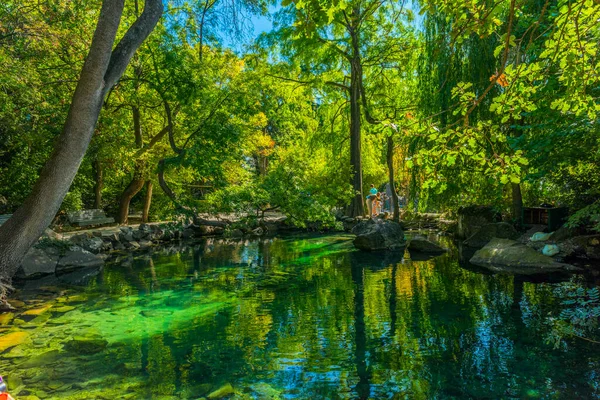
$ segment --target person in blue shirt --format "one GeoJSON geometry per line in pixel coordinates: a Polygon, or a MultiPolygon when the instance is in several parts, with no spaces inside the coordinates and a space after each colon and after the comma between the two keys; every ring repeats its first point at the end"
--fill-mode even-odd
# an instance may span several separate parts
{"type": "Polygon", "coordinates": [[[371,184],[371,187],[369,191],[369,195],[366,197],[366,201],[368,210],[368,215],[370,219],[372,216],[373,210],[372,208],[374,199],[376,198],[378,192],[376,188],[375,188],[373,184],[371,184]]]}

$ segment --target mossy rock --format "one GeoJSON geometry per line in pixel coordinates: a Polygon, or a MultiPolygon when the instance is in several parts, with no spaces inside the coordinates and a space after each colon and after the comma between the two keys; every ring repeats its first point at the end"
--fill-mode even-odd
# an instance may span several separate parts
{"type": "Polygon", "coordinates": [[[100,337],[93,337],[75,336],[65,344],[65,348],[70,351],[77,353],[84,354],[94,354],[103,351],[107,347],[108,343],[106,340],[100,337]]]}
{"type": "Polygon", "coordinates": [[[228,383],[216,390],[212,392],[206,396],[207,399],[212,400],[221,399],[231,395],[235,393],[235,391],[232,385],[228,383]]]}
{"type": "Polygon", "coordinates": [[[22,315],[33,316],[37,316],[45,312],[51,308],[52,306],[52,304],[47,304],[41,307],[30,309],[22,313],[22,315]]]}
{"type": "Polygon", "coordinates": [[[25,341],[29,334],[26,332],[21,331],[12,332],[7,334],[0,337],[0,351],[4,351],[12,347],[19,345],[25,341]]]}
{"type": "Polygon", "coordinates": [[[512,240],[494,238],[484,247],[476,252],[470,261],[471,263],[488,269],[495,272],[504,272],[524,275],[528,275],[564,271],[577,271],[580,269],[571,265],[558,263],[553,259],[540,253],[529,247],[512,240]]]}

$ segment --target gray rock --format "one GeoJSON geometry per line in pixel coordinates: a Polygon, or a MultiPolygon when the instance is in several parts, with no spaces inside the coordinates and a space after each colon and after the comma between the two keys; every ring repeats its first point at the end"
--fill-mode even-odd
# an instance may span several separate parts
{"type": "Polygon", "coordinates": [[[494,238],[484,247],[476,252],[470,261],[471,263],[485,268],[495,272],[505,272],[526,275],[540,274],[552,272],[565,271],[576,271],[580,269],[571,265],[557,262],[551,258],[542,254],[527,246],[510,239],[502,239],[494,238]]]}
{"type": "Polygon", "coordinates": [[[447,251],[446,249],[422,236],[417,235],[411,238],[408,243],[407,247],[410,253],[415,252],[429,254],[439,254],[443,253],[447,251]]]}
{"type": "Polygon", "coordinates": [[[99,237],[94,236],[82,242],[81,245],[84,249],[89,251],[93,253],[98,253],[104,249],[105,244],[103,240],[99,237]]]}
{"type": "Polygon", "coordinates": [[[464,242],[464,245],[475,248],[482,248],[493,238],[498,238],[516,240],[521,236],[512,225],[504,222],[500,222],[498,223],[493,223],[484,225],[480,228],[464,242]]]}
{"type": "Polygon", "coordinates": [[[119,240],[122,242],[130,242],[134,241],[133,233],[131,231],[127,231],[125,232],[121,231],[119,234],[119,240]]]}
{"type": "Polygon", "coordinates": [[[405,246],[404,233],[400,224],[395,222],[377,219],[368,219],[370,220],[360,222],[352,229],[352,233],[357,235],[353,242],[355,247],[359,249],[368,251],[377,250],[383,250],[387,249],[392,250],[401,248],[405,246]]]}
{"type": "Polygon", "coordinates": [[[59,257],[58,255],[49,255],[44,250],[36,248],[31,248],[26,255],[17,273],[17,277],[27,279],[55,273],[55,272],[59,257]]]}
{"type": "Polygon", "coordinates": [[[66,271],[87,267],[99,267],[104,264],[104,260],[96,255],[83,251],[77,251],[69,250],[63,257],[59,259],[58,264],[56,270],[57,272],[66,271]]]}

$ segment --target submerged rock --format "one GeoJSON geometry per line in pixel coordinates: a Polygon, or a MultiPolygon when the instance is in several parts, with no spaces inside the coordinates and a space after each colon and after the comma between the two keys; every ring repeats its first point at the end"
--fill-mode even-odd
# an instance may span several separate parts
{"type": "Polygon", "coordinates": [[[75,336],[69,341],[65,345],[66,349],[77,353],[86,354],[93,354],[99,352],[103,350],[107,347],[108,343],[106,340],[100,337],[91,337],[75,336]]]}
{"type": "Polygon", "coordinates": [[[447,250],[439,245],[429,240],[423,236],[417,235],[409,240],[407,248],[408,248],[409,252],[413,252],[429,254],[440,254],[446,252],[447,250]]]}
{"type": "Polygon", "coordinates": [[[216,390],[207,395],[207,399],[213,400],[214,399],[221,399],[227,396],[229,396],[235,393],[234,389],[231,384],[227,383],[216,390]]]}
{"type": "Polygon", "coordinates": [[[0,352],[15,346],[20,345],[28,336],[28,332],[18,331],[17,332],[13,332],[0,336],[0,352]]]}
{"type": "Polygon", "coordinates": [[[368,251],[379,250],[397,250],[405,246],[404,233],[400,224],[392,221],[377,219],[368,219],[370,220],[360,222],[352,229],[352,233],[357,235],[353,242],[355,247],[359,249],[368,251]]]}
{"type": "Polygon", "coordinates": [[[482,248],[493,238],[509,239],[514,240],[518,239],[520,235],[512,225],[505,222],[500,222],[498,223],[493,223],[484,225],[480,228],[464,242],[464,245],[475,248],[482,248]]]}
{"type": "Polygon", "coordinates": [[[568,264],[560,263],[549,257],[539,253],[535,250],[514,240],[494,238],[484,247],[476,252],[470,261],[473,264],[486,268],[495,272],[506,272],[527,275],[553,272],[564,271],[576,271],[580,269],[568,264]]]}

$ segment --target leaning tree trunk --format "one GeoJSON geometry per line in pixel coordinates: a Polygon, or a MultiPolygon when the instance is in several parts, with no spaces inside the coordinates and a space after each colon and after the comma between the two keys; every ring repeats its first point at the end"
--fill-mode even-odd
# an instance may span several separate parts
{"type": "Polygon", "coordinates": [[[57,212],[77,172],[91,139],[106,94],[121,77],[133,54],[153,29],[162,14],[163,8],[161,0],[147,0],[142,14],[127,31],[113,51],[113,46],[124,7],[124,0],[104,0],[95,33],[76,88],[62,133],[57,139],[53,152],[40,173],[39,177],[30,194],[13,216],[0,227],[0,277],[5,280],[9,280],[17,270],[24,256],[50,223],[57,212]]]}
{"type": "Polygon", "coordinates": [[[144,178],[136,172],[132,180],[123,192],[120,198],[119,213],[117,222],[121,224],[127,224],[128,220],[129,208],[131,200],[143,187],[145,182],[144,178]]]}
{"type": "Polygon", "coordinates": [[[101,162],[97,159],[93,163],[95,178],[94,193],[95,197],[94,206],[95,209],[102,209],[102,200],[103,178],[103,171],[101,162]]]}
{"type": "Polygon", "coordinates": [[[360,102],[361,96],[360,89],[360,78],[361,72],[360,59],[356,56],[351,62],[350,104],[350,162],[352,169],[352,173],[351,184],[354,192],[354,196],[347,210],[347,215],[353,217],[364,216],[364,205],[362,191],[362,169],[361,146],[361,123],[360,102]]]}
{"type": "MultiPolygon", "coordinates": [[[[142,171],[144,166],[142,161],[136,159],[135,166],[134,176],[132,180],[120,196],[119,212],[117,218],[117,222],[121,224],[128,224],[128,218],[130,203],[132,199],[142,188],[145,182],[145,180],[142,175],[142,171]]],[[[138,149],[143,149],[143,138],[141,128],[141,121],[139,108],[133,105],[132,110],[134,128],[135,142],[138,149]]]]}
{"type": "Polygon", "coordinates": [[[146,192],[142,214],[142,222],[145,223],[149,222],[149,213],[151,205],[152,198],[153,184],[151,180],[147,180],[146,183],[146,192]]]}
{"type": "Polygon", "coordinates": [[[389,183],[392,195],[392,199],[393,221],[398,222],[400,221],[399,213],[398,200],[398,196],[395,189],[394,175],[393,152],[394,149],[392,136],[391,135],[387,137],[387,161],[389,177],[389,183]]]}

